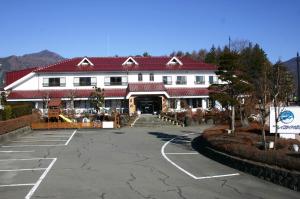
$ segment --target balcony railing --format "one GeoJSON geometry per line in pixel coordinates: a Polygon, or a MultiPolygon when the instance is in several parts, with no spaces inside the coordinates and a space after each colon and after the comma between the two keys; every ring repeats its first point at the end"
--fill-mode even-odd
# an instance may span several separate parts
{"type": "Polygon", "coordinates": [[[176,81],[176,84],[179,85],[184,85],[188,83],[185,81],[176,81]]]}
{"type": "Polygon", "coordinates": [[[172,85],[172,81],[164,81],[162,82],[166,85],[172,85]]]}
{"type": "Polygon", "coordinates": [[[104,85],[107,86],[127,86],[128,82],[104,82],[104,85]]]}

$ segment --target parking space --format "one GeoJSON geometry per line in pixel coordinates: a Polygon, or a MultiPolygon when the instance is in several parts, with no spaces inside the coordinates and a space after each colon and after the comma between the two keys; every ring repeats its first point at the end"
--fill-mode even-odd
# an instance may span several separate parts
{"type": "Polygon", "coordinates": [[[173,138],[168,141],[162,146],[161,151],[162,156],[171,164],[179,170],[194,179],[198,180],[214,178],[222,178],[236,176],[241,175],[237,171],[229,167],[227,167],[212,160],[201,155],[197,152],[191,147],[191,142],[193,138],[194,138],[200,135],[196,133],[189,133],[184,135],[173,138]],[[200,171],[199,166],[201,166],[201,170],[200,171]]]}
{"type": "Polygon", "coordinates": [[[30,199],[34,193],[44,179],[55,163],[57,159],[56,157],[49,157],[49,150],[52,149],[66,147],[69,143],[75,134],[76,130],[59,130],[55,131],[35,131],[31,133],[3,143],[0,148],[0,186],[1,198],[23,198],[30,199]]]}

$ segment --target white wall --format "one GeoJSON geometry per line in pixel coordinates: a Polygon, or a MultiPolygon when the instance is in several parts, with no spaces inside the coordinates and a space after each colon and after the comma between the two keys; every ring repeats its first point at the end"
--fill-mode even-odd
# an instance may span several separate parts
{"type": "MultiPolygon", "coordinates": [[[[104,86],[104,78],[108,76],[128,76],[128,83],[135,83],[139,82],[138,79],[138,72],[129,72],[128,74],[125,72],[105,72],[107,73],[99,72],[93,72],[91,73],[82,73],[70,74],[66,73],[54,74],[37,74],[29,79],[14,87],[13,90],[32,90],[55,89],[55,90],[62,89],[91,89],[93,86],[74,86],[73,81],[73,77],[97,77],[97,87],[106,88],[125,88],[128,86],[104,86]],[[43,87],[43,78],[48,78],[51,77],[66,77],[66,87],[43,87]]],[[[168,88],[193,87],[207,88],[209,85],[209,76],[212,75],[216,77],[213,71],[142,71],[143,77],[143,82],[150,82],[150,73],[154,73],[154,82],[162,82],[162,76],[172,76],[172,85],[164,85],[168,88]],[[186,76],[187,81],[187,85],[176,85],[176,76],[186,76]],[[205,84],[195,84],[195,75],[205,75],[205,84]]]]}

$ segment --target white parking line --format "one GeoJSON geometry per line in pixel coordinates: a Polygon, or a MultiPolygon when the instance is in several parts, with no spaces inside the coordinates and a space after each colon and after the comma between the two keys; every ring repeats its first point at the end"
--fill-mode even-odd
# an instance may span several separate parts
{"type": "Polygon", "coordinates": [[[30,151],[0,151],[0,153],[30,153],[35,151],[32,150],[30,151]]]}
{"type": "Polygon", "coordinates": [[[164,154],[177,155],[193,155],[198,154],[196,155],[200,154],[196,152],[191,152],[189,153],[166,153],[164,154]]]}
{"type": "MultiPolygon", "coordinates": [[[[57,140],[57,142],[60,142],[61,141],[66,143],[62,144],[48,144],[42,145],[44,144],[32,145],[3,145],[0,147],[7,148],[13,148],[30,147],[43,147],[60,146],[67,146],[75,134],[76,134],[77,130],[77,128],[71,135],[68,140],[57,140]]],[[[20,142],[26,143],[27,142],[32,142],[30,141],[11,141],[15,143],[20,142]]]]}
{"type": "MultiPolygon", "coordinates": [[[[196,180],[207,179],[223,177],[226,177],[239,175],[239,173],[228,174],[220,175],[206,176],[202,177],[198,177],[189,172],[181,167],[177,164],[168,158],[165,152],[165,149],[168,144],[176,139],[182,136],[178,136],[178,137],[173,138],[165,143],[162,147],[161,149],[161,153],[164,158],[175,167],[184,173],[196,180]]],[[[182,135],[185,136],[194,134],[196,133],[190,133],[182,135]]]]}
{"type": "Polygon", "coordinates": [[[29,147],[41,147],[56,146],[65,146],[65,144],[59,144],[55,145],[4,145],[0,147],[7,148],[14,148],[29,147]]]}
{"type": "Polygon", "coordinates": [[[238,173],[234,173],[232,174],[218,175],[211,176],[197,177],[198,180],[205,179],[217,178],[224,177],[236,176],[240,174],[238,173]]]}
{"type": "Polygon", "coordinates": [[[48,138],[69,138],[69,136],[38,136],[32,137],[34,136],[30,137],[22,137],[22,139],[33,139],[48,138]]]}
{"type": "Polygon", "coordinates": [[[32,186],[36,184],[33,183],[30,183],[26,184],[14,184],[0,185],[0,189],[2,187],[11,187],[24,186],[32,186]]]}
{"type": "Polygon", "coordinates": [[[50,170],[54,164],[56,162],[57,158],[51,158],[53,159],[49,166],[47,168],[44,172],[40,177],[37,182],[36,182],[32,188],[26,196],[25,199],[30,199],[43,180],[45,178],[47,174],[50,170]]]}
{"type": "Polygon", "coordinates": [[[45,170],[48,168],[33,168],[31,169],[12,169],[4,170],[0,170],[0,172],[11,172],[26,171],[30,171],[41,170],[45,170]]]}
{"type": "Polygon", "coordinates": [[[77,128],[72,134],[65,144],[67,146],[77,131],[77,128]]]}
{"type": "Polygon", "coordinates": [[[28,140],[26,141],[12,141],[10,142],[17,143],[27,143],[30,142],[28,143],[33,142],[65,142],[69,140],[28,140]]]}
{"type": "Polygon", "coordinates": [[[0,161],[24,161],[39,160],[52,160],[55,158],[29,158],[27,159],[0,159],[0,161]]]}

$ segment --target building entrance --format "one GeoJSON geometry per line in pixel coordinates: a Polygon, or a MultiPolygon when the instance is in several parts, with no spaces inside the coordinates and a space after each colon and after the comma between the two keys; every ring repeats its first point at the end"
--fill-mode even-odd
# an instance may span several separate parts
{"type": "Polygon", "coordinates": [[[137,110],[141,111],[142,114],[152,114],[157,113],[157,114],[161,112],[161,105],[162,107],[161,97],[159,96],[150,96],[144,97],[145,96],[141,97],[135,97],[137,110]]]}

